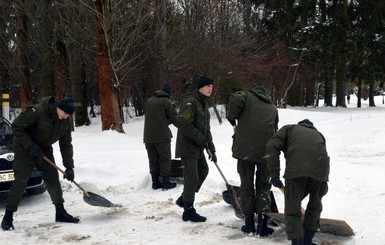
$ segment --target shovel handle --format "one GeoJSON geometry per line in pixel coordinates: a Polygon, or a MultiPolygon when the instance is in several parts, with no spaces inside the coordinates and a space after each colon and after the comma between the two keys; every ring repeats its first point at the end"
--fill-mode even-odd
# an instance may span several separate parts
{"type": "MultiPolygon", "coordinates": [[[[58,167],[55,163],[45,156],[43,156],[43,159],[49,163],[49,164],[55,168],[65,176],[66,175],[65,171],[64,171],[58,167]]],[[[82,191],[85,196],[90,197],[89,193],[84,189],[74,180],[72,182],[82,191]]]]}
{"type": "MultiPolygon", "coordinates": [[[[219,167],[217,163],[218,162],[214,162],[215,165],[221,175],[227,186],[229,185],[229,184],[223,173],[219,167]]],[[[207,153],[210,157],[211,158],[212,158],[212,154],[210,150],[208,149],[207,148],[207,153]]]]}
{"type": "MultiPolygon", "coordinates": [[[[305,210],[301,205],[300,209],[301,207],[301,215],[304,216],[305,212],[305,210]]],[[[285,186],[281,186],[283,187],[279,188],[284,195],[285,193],[285,186]]]]}

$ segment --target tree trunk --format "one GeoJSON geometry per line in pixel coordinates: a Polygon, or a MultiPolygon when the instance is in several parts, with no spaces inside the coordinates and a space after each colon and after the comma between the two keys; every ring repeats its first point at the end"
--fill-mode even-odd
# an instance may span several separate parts
{"type": "Polygon", "coordinates": [[[362,81],[359,77],[359,79],[357,83],[357,88],[358,86],[356,97],[357,95],[357,108],[361,108],[361,101],[362,95],[361,97],[362,89],[362,81]]]}
{"type": "MultiPolygon", "coordinates": [[[[4,59],[0,64],[0,84],[1,92],[4,93],[10,93],[10,76],[9,71],[6,64],[7,61],[4,59]]],[[[6,36],[7,23],[6,18],[6,11],[2,8],[0,8],[0,36],[6,36]]],[[[6,40],[5,38],[0,40],[0,57],[10,57],[9,52],[8,45],[6,40]]]]}
{"type": "Polygon", "coordinates": [[[64,94],[64,84],[63,80],[62,67],[63,53],[65,52],[65,48],[63,43],[59,41],[57,41],[56,46],[56,51],[57,51],[55,56],[56,72],[56,77],[58,84],[59,99],[63,99],[65,95],[64,94]]]}
{"type": "Polygon", "coordinates": [[[102,130],[116,130],[117,132],[124,133],[122,125],[121,112],[120,114],[118,99],[116,91],[114,84],[111,64],[109,62],[109,55],[108,48],[106,40],[106,34],[103,26],[104,18],[104,11],[106,7],[106,0],[96,0],[95,3],[96,12],[97,16],[96,31],[96,43],[97,57],[98,75],[100,94],[101,112],[102,126],[102,130]]]}
{"type": "Polygon", "coordinates": [[[369,107],[375,107],[374,96],[374,82],[370,82],[369,85],[369,107]]]}
{"type": "Polygon", "coordinates": [[[32,86],[30,76],[30,69],[28,61],[28,27],[27,23],[28,21],[26,13],[23,10],[24,0],[14,0],[14,6],[16,14],[16,48],[15,52],[17,57],[16,63],[20,88],[20,106],[23,111],[27,106],[32,104],[35,102],[33,98],[32,90],[32,86]]]}
{"type": "Polygon", "coordinates": [[[87,107],[88,109],[87,96],[87,92],[86,71],[86,63],[83,56],[80,74],[80,79],[77,90],[75,90],[77,101],[80,105],[78,106],[76,110],[75,125],[76,127],[80,126],[87,125],[87,126],[91,124],[91,122],[88,116],[88,112],[87,107]]]}
{"type": "Polygon", "coordinates": [[[166,55],[166,15],[167,9],[166,4],[166,0],[157,0],[156,3],[157,4],[156,9],[157,16],[156,20],[157,32],[157,36],[156,41],[157,39],[158,58],[157,56],[159,74],[158,76],[157,87],[160,88],[162,84],[164,84],[168,83],[168,67],[166,55]]]}
{"type": "Polygon", "coordinates": [[[342,51],[343,47],[341,47],[340,53],[337,55],[339,56],[337,65],[336,74],[336,106],[345,107],[346,107],[345,95],[346,93],[345,86],[346,78],[345,73],[346,75],[346,60],[344,52],[342,51]]]}
{"type": "Polygon", "coordinates": [[[333,100],[332,102],[333,96],[333,83],[332,81],[333,77],[332,73],[333,75],[334,66],[332,65],[328,66],[327,66],[325,70],[323,75],[325,84],[324,85],[324,106],[328,107],[329,106],[333,106],[333,100]]]}
{"type": "Polygon", "coordinates": [[[346,27],[348,22],[347,13],[347,0],[343,0],[341,1],[336,1],[332,4],[335,4],[338,10],[335,17],[337,26],[336,39],[338,44],[337,47],[337,52],[336,56],[337,60],[336,71],[336,106],[346,107],[345,95],[346,93],[345,85],[346,81],[346,53],[345,49],[347,45],[346,46],[347,32],[346,27]]]}
{"type": "Polygon", "coordinates": [[[244,1],[243,12],[243,21],[246,34],[249,35],[252,33],[251,22],[251,13],[252,11],[251,0],[246,0],[244,1]]]}

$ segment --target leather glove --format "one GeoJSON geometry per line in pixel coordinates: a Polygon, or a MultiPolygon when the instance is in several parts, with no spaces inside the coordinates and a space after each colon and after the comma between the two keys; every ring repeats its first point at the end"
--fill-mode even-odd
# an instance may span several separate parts
{"type": "Polygon", "coordinates": [[[237,126],[236,125],[236,121],[234,120],[232,120],[228,119],[228,120],[233,127],[237,126]]]}
{"type": "Polygon", "coordinates": [[[75,177],[74,170],[70,168],[66,168],[64,178],[70,181],[73,181],[75,177]]]}
{"type": "Polygon", "coordinates": [[[211,152],[211,155],[209,155],[209,160],[210,160],[215,163],[217,163],[217,157],[215,153],[216,152],[211,152]]]}
{"type": "Polygon", "coordinates": [[[39,146],[35,144],[33,144],[28,150],[30,155],[34,157],[36,160],[40,160],[44,157],[44,153],[43,152],[39,146]]]}
{"type": "Polygon", "coordinates": [[[272,177],[270,181],[273,186],[278,188],[282,188],[283,186],[283,184],[279,177],[274,177],[273,179],[272,177]]]}

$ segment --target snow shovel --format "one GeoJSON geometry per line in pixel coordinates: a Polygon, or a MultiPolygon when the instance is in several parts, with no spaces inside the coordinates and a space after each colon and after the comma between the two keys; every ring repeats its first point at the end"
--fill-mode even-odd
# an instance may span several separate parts
{"type": "MultiPolygon", "coordinates": [[[[338,236],[354,236],[355,234],[353,230],[344,220],[332,219],[324,218],[320,218],[320,231],[321,233],[325,233],[332,234],[338,236]]],[[[285,218],[284,213],[268,213],[267,215],[273,220],[280,223],[285,223],[285,218]]],[[[304,218],[305,211],[303,207],[301,207],[302,218],[304,218]]],[[[284,186],[279,189],[282,191],[283,195],[284,193],[284,186]]]]}
{"type": "MultiPolygon", "coordinates": [[[[240,204],[233,186],[229,184],[223,173],[216,162],[214,162],[215,165],[222,177],[225,182],[227,188],[231,201],[236,217],[241,218],[239,219],[244,219],[245,217],[242,211],[240,204]]],[[[212,154],[210,150],[208,149],[207,148],[207,152],[210,157],[212,157],[212,154]]]]}
{"type": "MultiPolygon", "coordinates": [[[[83,193],[83,200],[87,203],[92,206],[111,207],[123,207],[120,205],[114,204],[105,198],[101,196],[91,192],[88,192],[83,188],[74,180],[70,182],[74,183],[83,193]]],[[[45,156],[43,156],[43,159],[47,161],[49,164],[55,168],[64,175],[66,175],[66,173],[55,164],[55,163],[45,156]]]]}

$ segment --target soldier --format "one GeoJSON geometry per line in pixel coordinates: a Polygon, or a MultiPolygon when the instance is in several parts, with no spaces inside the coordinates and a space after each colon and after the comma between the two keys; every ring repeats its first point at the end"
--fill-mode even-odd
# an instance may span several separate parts
{"type": "Polygon", "coordinates": [[[170,85],[164,84],[161,90],[157,90],[151,98],[147,100],[144,106],[145,116],[144,133],[143,137],[149,160],[149,167],[152,180],[152,188],[155,190],[161,188],[167,190],[176,187],[176,183],[171,183],[169,180],[171,169],[171,143],[172,133],[168,126],[172,123],[176,127],[177,120],[176,119],[177,113],[174,105],[170,99],[171,91],[170,85]]]}
{"type": "Polygon", "coordinates": [[[266,89],[262,86],[256,86],[254,89],[237,92],[230,96],[227,108],[227,119],[233,125],[235,133],[232,147],[233,157],[238,160],[237,167],[241,182],[241,193],[240,197],[241,207],[245,215],[245,225],[241,227],[241,231],[248,235],[254,235],[255,233],[262,237],[267,236],[273,233],[273,229],[267,226],[268,217],[264,213],[270,211],[270,192],[271,186],[269,179],[266,160],[264,159],[265,153],[265,146],[267,142],[276,131],[278,127],[278,111],[266,94],[266,89]],[[257,231],[255,228],[254,214],[257,214],[258,220],[257,231]]]}
{"type": "Polygon", "coordinates": [[[292,245],[314,245],[312,240],[319,227],[320,217],[322,210],[322,197],[328,192],[328,185],[327,183],[330,169],[329,162],[330,160],[326,150],[326,142],[324,136],[314,127],[312,122],[306,119],[295,124],[282,127],[268,142],[266,148],[266,154],[269,172],[271,177],[271,183],[278,188],[282,188],[283,184],[280,179],[280,164],[279,157],[282,150],[286,159],[286,166],[284,176],[286,185],[285,190],[285,214],[286,232],[288,239],[292,241],[292,245]],[[309,199],[304,218],[302,223],[301,205],[301,201],[309,194],[309,199]]]}
{"type": "Polygon", "coordinates": [[[63,164],[66,168],[64,177],[70,181],[74,181],[74,170],[72,138],[71,134],[72,130],[72,123],[69,117],[75,110],[75,105],[73,100],[68,98],[57,102],[55,98],[51,96],[42,98],[41,103],[29,107],[13,120],[12,126],[14,137],[13,148],[15,156],[13,166],[15,179],[9,192],[5,204],[5,214],[1,223],[2,230],[9,230],[14,229],[13,222],[13,213],[17,211],[30,175],[34,167],[41,171],[47,190],[56,209],[55,222],[79,223],[79,219],[74,217],[67,213],[63,206],[64,200],[57,170],[42,158],[45,156],[54,162],[54,158],[52,144],[58,141],[63,161],[63,164]]]}
{"type": "Polygon", "coordinates": [[[206,76],[201,76],[198,81],[198,89],[187,96],[180,107],[180,111],[178,115],[178,130],[176,146],[176,157],[181,157],[184,167],[183,171],[184,177],[184,187],[182,195],[176,201],[177,205],[184,208],[183,216],[182,217],[183,221],[202,222],[206,222],[206,217],[199,215],[194,208],[195,193],[199,191],[208,174],[209,170],[204,154],[204,149],[209,150],[211,153],[208,158],[215,163],[217,159],[215,152],[215,147],[212,140],[212,136],[210,130],[210,120],[209,107],[207,101],[212,93],[214,80],[206,76]]]}

